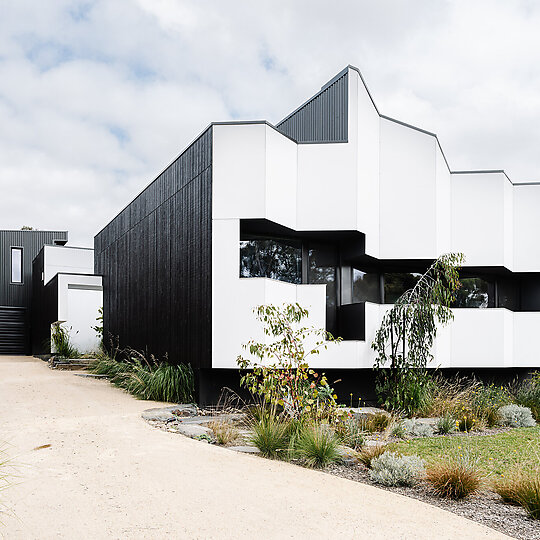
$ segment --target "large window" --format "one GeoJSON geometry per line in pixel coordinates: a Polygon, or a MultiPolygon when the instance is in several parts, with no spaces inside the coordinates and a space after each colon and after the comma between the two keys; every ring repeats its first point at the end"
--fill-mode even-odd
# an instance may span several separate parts
{"type": "Polygon", "coordinates": [[[240,241],[240,277],[265,277],[297,284],[301,284],[302,276],[301,266],[302,257],[301,242],[290,239],[255,237],[251,237],[240,241]]]}
{"type": "Polygon", "coordinates": [[[412,272],[414,273],[384,273],[384,303],[388,304],[395,303],[398,298],[408,290],[413,288],[422,274],[412,272]]]}
{"type": "Polygon", "coordinates": [[[22,283],[23,281],[22,265],[23,249],[19,247],[11,247],[11,283],[22,283]]]}
{"type": "Polygon", "coordinates": [[[476,277],[464,278],[459,279],[462,285],[456,294],[456,299],[453,305],[455,307],[480,308],[494,307],[494,288],[493,284],[481,278],[476,277]]]}
{"type": "Polygon", "coordinates": [[[355,303],[368,301],[366,302],[380,303],[380,285],[379,274],[375,273],[366,272],[356,268],[352,268],[352,302],[355,303]]]}

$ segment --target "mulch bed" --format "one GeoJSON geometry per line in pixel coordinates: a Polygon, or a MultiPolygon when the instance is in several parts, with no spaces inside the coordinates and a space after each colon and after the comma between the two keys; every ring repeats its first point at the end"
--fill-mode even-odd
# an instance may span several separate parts
{"type": "Polygon", "coordinates": [[[329,465],[324,472],[358,482],[367,484],[425,502],[487,526],[520,540],[540,540],[540,522],[529,517],[524,509],[518,506],[514,506],[504,503],[497,494],[490,491],[483,491],[462,501],[455,501],[437,497],[432,491],[427,483],[422,482],[413,487],[385,487],[370,480],[368,470],[362,465],[340,465],[329,465]]]}

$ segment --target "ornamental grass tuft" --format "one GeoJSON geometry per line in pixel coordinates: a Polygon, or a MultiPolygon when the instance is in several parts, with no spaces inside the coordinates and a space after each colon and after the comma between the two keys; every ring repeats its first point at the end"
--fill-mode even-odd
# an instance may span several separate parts
{"type": "Polygon", "coordinates": [[[426,475],[426,479],[431,485],[438,496],[446,498],[459,500],[467,497],[479,489],[482,484],[483,476],[476,463],[472,461],[466,456],[461,457],[439,462],[428,467],[426,475]]]}
{"type": "Polygon", "coordinates": [[[256,414],[253,414],[250,426],[252,433],[250,441],[253,445],[257,447],[263,456],[274,459],[279,458],[286,458],[289,452],[290,430],[289,420],[280,415],[276,414],[274,410],[263,409],[256,407],[256,414]]]}
{"type": "Polygon", "coordinates": [[[504,502],[522,506],[532,519],[540,519],[540,471],[528,472],[518,471],[507,477],[498,479],[493,486],[495,491],[500,495],[504,502]]]}
{"type": "Polygon", "coordinates": [[[367,446],[362,449],[358,456],[358,460],[365,465],[368,469],[371,468],[372,460],[381,456],[386,451],[386,447],[383,445],[376,445],[374,446],[367,446]]]}
{"type": "Polygon", "coordinates": [[[341,455],[339,449],[339,439],[331,429],[326,424],[306,424],[301,430],[294,446],[294,455],[303,462],[306,466],[316,468],[322,468],[341,459],[341,455]]]}

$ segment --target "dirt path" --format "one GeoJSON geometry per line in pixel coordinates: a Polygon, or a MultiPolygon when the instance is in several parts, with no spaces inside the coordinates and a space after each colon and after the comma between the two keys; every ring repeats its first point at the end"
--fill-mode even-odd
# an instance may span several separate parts
{"type": "Polygon", "coordinates": [[[103,381],[85,379],[68,372],[50,371],[42,361],[23,357],[0,357],[0,439],[7,443],[17,472],[16,484],[1,495],[14,516],[0,514],[0,533],[11,539],[104,538],[191,538],[277,538],[381,538],[402,539],[507,538],[497,532],[437,508],[375,488],[288,464],[237,453],[152,428],[140,418],[141,411],[156,404],[136,400],[103,381]],[[46,449],[33,450],[42,445],[52,445],[46,449]]]}

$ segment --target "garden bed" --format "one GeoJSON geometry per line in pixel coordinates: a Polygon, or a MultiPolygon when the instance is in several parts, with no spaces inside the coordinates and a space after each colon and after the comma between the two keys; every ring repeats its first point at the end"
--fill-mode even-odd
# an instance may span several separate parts
{"type": "MultiPolygon", "coordinates": [[[[517,467],[539,467],[538,458],[540,450],[540,426],[533,428],[518,428],[498,427],[467,433],[456,432],[451,434],[431,437],[414,437],[404,440],[375,433],[369,435],[366,439],[366,445],[384,444],[387,448],[405,454],[417,454],[429,464],[440,458],[455,455],[465,451],[475,456],[481,468],[488,478],[508,474],[517,467]]],[[[485,488],[465,499],[458,501],[437,497],[427,482],[422,480],[412,487],[389,487],[376,483],[370,478],[368,469],[356,459],[351,459],[350,452],[344,452],[344,462],[329,465],[321,470],[326,473],[370,485],[423,501],[495,529],[521,540],[540,540],[540,529],[538,520],[531,519],[522,507],[504,503],[496,493],[485,488]]],[[[237,438],[220,445],[236,451],[248,453],[260,453],[249,441],[250,435],[246,421],[246,414],[238,409],[222,411],[211,409],[200,409],[192,405],[178,405],[160,409],[151,409],[143,413],[143,418],[156,428],[190,437],[208,443],[217,443],[210,426],[212,422],[230,423],[237,431],[237,438]]],[[[299,460],[291,459],[291,463],[300,464],[299,460]]]]}

